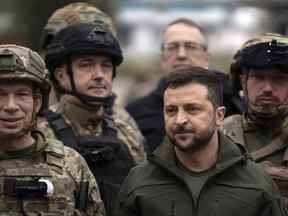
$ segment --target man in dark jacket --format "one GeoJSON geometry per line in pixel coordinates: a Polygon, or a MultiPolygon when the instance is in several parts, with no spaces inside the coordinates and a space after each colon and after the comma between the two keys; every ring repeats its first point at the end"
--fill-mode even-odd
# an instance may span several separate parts
{"type": "Polygon", "coordinates": [[[221,86],[219,80],[211,71],[196,67],[189,67],[176,70],[170,73],[166,79],[166,89],[164,93],[164,116],[167,138],[157,150],[149,157],[148,161],[132,169],[122,187],[116,209],[117,216],[142,216],[147,215],[154,216],[198,216],[218,215],[225,216],[253,216],[257,215],[266,216],[285,215],[285,211],[280,202],[279,193],[274,187],[270,178],[254,163],[249,159],[243,146],[234,143],[217,130],[224,119],[225,107],[221,106],[221,86]]]}
{"type": "Polygon", "coordinates": [[[256,36],[246,41],[236,53],[231,68],[231,74],[233,78],[234,87],[243,90],[244,97],[247,102],[247,110],[241,115],[232,115],[225,119],[223,125],[224,134],[230,137],[233,141],[246,147],[250,153],[253,160],[263,166],[268,174],[270,174],[276,183],[288,208],[288,124],[287,126],[288,107],[288,37],[280,34],[265,33],[256,36]]]}
{"type": "MultiPolygon", "coordinates": [[[[196,23],[187,19],[177,19],[168,25],[162,34],[161,65],[162,70],[166,73],[172,70],[190,65],[208,68],[209,65],[210,55],[208,51],[207,39],[205,38],[205,34],[202,28],[196,23]]],[[[157,88],[147,95],[132,102],[126,107],[131,116],[135,119],[142,133],[146,139],[151,151],[153,151],[163,140],[165,134],[164,127],[162,109],[163,111],[163,100],[162,100],[164,91],[163,84],[163,80],[160,80],[157,88]]],[[[223,84],[224,92],[224,104],[226,107],[226,116],[237,113],[241,113],[243,110],[243,105],[241,99],[238,94],[232,91],[229,82],[229,76],[224,73],[214,71],[223,84]]]]}

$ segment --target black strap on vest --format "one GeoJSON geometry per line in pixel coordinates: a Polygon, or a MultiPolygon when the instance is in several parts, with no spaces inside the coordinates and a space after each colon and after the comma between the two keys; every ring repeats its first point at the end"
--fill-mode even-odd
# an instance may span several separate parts
{"type": "Polygon", "coordinates": [[[57,113],[50,110],[46,110],[41,114],[47,119],[50,126],[53,130],[55,134],[56,137],[63,142],[64,145],[67,146],[74,148],[72,149],[77,149],[78,143],[77,138],[74,133],[72,127],[66,123],[64,118],[63,118],[62,114],[57,113]]]}
{"type": "Polygon", "coordinates": [[[270,144],[259,149],[251,153],[252,158],[257,162],[258,161],[272,154],[285,148],[286,148],[283,158],[283,163],[287,164],[288,158],[287,148],[288,134],[288,129],[284,128],[283,130],[282,128],[282,133],[278,136],[272,140],[270,144]]]}
{"type": "MultiPolygon", "coordinates": [[[[50,110],[45,110],[42,114],[48,121],[49,125],[53,130],[55,134],[56,137],[63,142],[63,144],[77,150],[80,142],[78,137],[75,134],[72,128],[69,124],[67,124],[62,114],[54,112],[50,110]]],[[[105,115],[105,121],[103,121],[103,136],[112,137],[117,137],[117,131],[114,127],[113,125],[113,121],[109,116],[105,115]]]]}
{"type": "Polygon", "coordinates": [[[93,174],[96,176],[102,199],[105,205],[107,216],[111,216],[116,200],[121,185],[128,174],[129,170],[136,164],[126,144],[117,138],[117,131],[114,126],[114,121],[109,116],[105,116],[103,123],[103,135],[97,136],[90,135],[86,136],[76,136],[71,126],[65,122],[65,120],[62,115],[49,110],[42,113],[43,115],[47,119],[57,138],[62,141],[65,145],[77,150],[86,160],[93,174]]]}

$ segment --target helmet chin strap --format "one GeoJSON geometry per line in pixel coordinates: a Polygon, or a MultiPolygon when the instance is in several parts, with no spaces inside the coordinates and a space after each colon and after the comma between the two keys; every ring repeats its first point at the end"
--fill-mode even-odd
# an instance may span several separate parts
{"type": "Polygon", "coordinates": [[[255,116],[259,117],[257,118],[268,119],[280,117],[285,117],[287,114],[287,109],[288,105],[287,104],[283,104],[276,107],[275,107],[274,111],[268,112],[263,112],[259,111],[255,105],[252,105],[249,101],[248,104],[248,113],[249,115],[252,114],[255,116]]]}
{"type": "Polygon", "coordinates": [[[275,109],[271,112],[263,112],[259,110],[258,111],[257,105],[251,102],[248,97],[248,91],[247,87],[248,77],[249,71],[247,71],[247,75],[245,77],[245,82],[246,84],[244,89],[243,90],[246,98],[247,106],[246,116],[255,124],[262,128],[275,128],[281,126],[286,117],[288,113],[288,104],[281,104],[275,107],[275,109]]]}
{"type": "Polygon", "coordinates": [[[68,90],[60,86],[59,87],[60,94],[64,94],[71,95],[76,97],[85,105],[89,107],[94,108],[101,106],[104,106],[104,108],[108,108],[112,106],[113,105],[116,98],[116,95],[112,93],[105,97],[90,96],[79,92],[77,90],[73,74],[71,59],[69,58],[67,58],[67,72],[69,76],[70,82],[72,89],[73,90],[68,90]]]}
{"type": "Polygon", "coordinates": [[[269,113],[265,113],[254,110],[249,106],[248,110],[246,114],[246,115],[251,122],[261,128],[276,130],[281,127],[284,121],[285,121],[285,117],[287,116],[287,108],[286,110],[284,109],[278,111],[280,112],[269,113]]]}

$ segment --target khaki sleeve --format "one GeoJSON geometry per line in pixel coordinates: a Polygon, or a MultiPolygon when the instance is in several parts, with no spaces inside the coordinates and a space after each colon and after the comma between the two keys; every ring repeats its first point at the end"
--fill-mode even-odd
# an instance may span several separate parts
{"type": "Polygon", "coordinates": [[[89,183],[88,196],[87,211],[87,215],[96,216],[104,216],[106,215],[105,211],[104,204],[101,198],[99,188],[95,178],[94,177],[85,161],[83,161],[83,172],[87,179],[89,183]]]}
{"type": "Polygon", "coordinates": [[[146,155],[145,148],[146,141],[135,121],[128,113],[128,112],[118,106],[115,105],[113,108],[114,113],[113,116],[114,121],[117,128],[119,132],[119,139],[123,141],[127,146],[136,163],[140,163],[146,159],[146,155]]]}
{"type": "Polygon", "coordinates": [[[104,216],[106,215],[103,201],[102,200],[100,194],[99,187],[95,178],[89,168],[85,160],[79,153],[72,149],[68,147],[65,147],[66,157],[66,161],[65,165],[67,170],[70,174],[76,183],[76,191],[79,195],[79,193],[81,186],[81,182],[83,185],[83,182],[88,182],[89,188],[88,186],[87,203],[87,207],[85,212],[87,216],[104,216]]]}

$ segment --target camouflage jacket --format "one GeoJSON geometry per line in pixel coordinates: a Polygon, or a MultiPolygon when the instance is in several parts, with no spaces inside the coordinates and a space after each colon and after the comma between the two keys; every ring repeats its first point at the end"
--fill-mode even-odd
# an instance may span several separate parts
{"type": "Polygon", "coordinates": [[[38,134],[34,143],[35,149],[28,154],[20,155],[11,157],[3,152],[0,156],[0,189],[1,193],[0,210],[0,215],[82,215],[75,207],[80,188],[83,181],[89,182],[87,201],[86,215],[101,216],[105,215],[104,205],[100,197],[99,189],[97,184],[84,159],[74,150],[65,146],[59,141],[50,139],[46,139],[38,134]],[[41,181],[40,180],[48,181],[53,184],[50,188],[51,194],[40,195],[39,192],[31,189],[33,184],[41,181]],[[26,190],[23,185],[27,184],[29,181],[30,183],[26,190]]]}
{"type": "MultiPolygon", "coordinates": [[[[112,119],[115,124],[115,128],[117,131],[117,135],[120,140],[125,144],[126,144],[132,156],[136,163],[138,163],[146,159],[145,149],[144,148],[145,140],[135,122],[129,114],[122,108],[118,106],[114,105],[112,119]]],[[[50,107],[50,111],[51,110],[57,113],[61,113],[65,119],[66,123],[72,126],[74,132],[78,135],[95,135],[97,136],[102,134],[102,125],[103,121],[100,119],[93,120],[97,118],[94,113],[83,108],[66,102],[63,99],[61,102],[57,103],[50,107]]],[[[41,130],[49,137],[55,138],[55,135],[53,131],[49,126],[48,121],[42,120],[38,125],[41,130]]]]}
{"type": "Polygon", "coordinates": [[[115,104],[113,107],[113,115],[112,117],[116,125],[116,129],[117,127],[120,132],[119,135],[124,137],[119,139],[125,140],[126,139],[125,143],[127,143],[127,145],[136,163],[142,162],[145,158],[146,160],[146,155],[144,146],[146,141],[135,121],[130,115],[124,108],[120,106],[115,104]]]}
{"type": "Polygon", "coordinates": [[[254,161],[262,164],[266,172],[272,176],[279,188],[282,195],[287,198],[285,201],[288,207],[288,150],[288,131],[285,123],[279,127],[279,130],[274,130],[277,128],[270,128],[265,129],[257,127],[256,125],[246,119],[244,115],[234,115],[228,117],[224,119],[223,130],[224,134],[228,136],[235,142],[242,145],[245,145],[254,161]]]}
{"type": "Polygon", "coordinates": [[[271,129],[267,128],[267,129],[260,128],[255,125],[251,123],[242,115],[234,115],[228,117],[224,119],[223,130],[224,134],[230,137],[233,141],[246,147],[250,153],[252,157],[256,162],[260,162],[268,160],[279,166],[283,165],[287,159],[284,155],[288,146],[288,135],[284,126],[279,130],[275,132],[275,128],[271,129]],[[262,153],[256,152],[261,149],[266,148],[272,144],[276,142],[280,144],[274,148],[262,153]]]}

